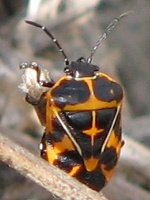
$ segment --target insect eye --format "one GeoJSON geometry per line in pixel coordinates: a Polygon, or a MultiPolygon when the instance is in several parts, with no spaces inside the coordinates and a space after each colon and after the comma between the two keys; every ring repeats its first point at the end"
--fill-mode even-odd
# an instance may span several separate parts
{"type": "Polygon", "coordinates": [[[76,61],[79,62],[84,62],[85,64],[86,60],[84,57],[81,57],[76,61]]]}
{"type": "Polygon", "coordinates": [[[64,70],[64,71],[66,74],[70,74],[70,70],[69,67],[65,67],[64,70]]]}
{"type": "Polygon", "coordinates": [[[99,71],[99,67],[97,65],[94,70],[95,72],[99,71]]]}

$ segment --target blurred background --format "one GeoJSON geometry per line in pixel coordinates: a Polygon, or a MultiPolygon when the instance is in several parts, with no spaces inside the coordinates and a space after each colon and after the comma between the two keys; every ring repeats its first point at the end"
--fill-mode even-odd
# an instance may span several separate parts
{"type": "MultiPolygon", "coordinates": [[[[150,64],[150,13],[150,1],[144,0],[85,0],[76,1],[72,0],[1,0],[0,3],[0,131],[13,140],[30,150],[35,154],[39,155],[38,146],[43,130],[33,109],[24,99],[25,94],[20,91],[18,87],[22,80],[21,76],[23,72],[19,70],[19,65],[23,62],[37,61],[42,68],[46,68],[50,73],[53,80],[56,80],[63,75],[64,63],[63,59],[58,50],[49,38],[40,30],[25,23],[24,20],[26,19],[35,21],[47,27],[55,36],[64,49],[70,61],[75,61],[82,56],[86,58],[88,57],[99,36],[104,32],[109,24],[114,18],[127,11],[133,10],[134,12],[123,19],[98,49],[93,59],[93,63],[99,66],[101,71],[118,80],[124,88],[125,96],[123,111],[123,137],[126,138],[126,144],[123,150],[115,175],[108,185],[103,191],[106,197],[110,200],[120,200],[120,194],[122,200],[139,199],[148,200],[150,195],[150,149],[150,64]]],[[[22,176],[2,162],[0,162],[0,200],[18,200],[23,199],[28,200],[38,200],[55,199],[53,196],[36,184],[22,176]]]]}

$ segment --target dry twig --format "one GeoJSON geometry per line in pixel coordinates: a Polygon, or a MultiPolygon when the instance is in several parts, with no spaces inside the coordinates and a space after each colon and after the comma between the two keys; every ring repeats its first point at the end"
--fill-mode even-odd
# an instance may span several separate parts
{"type": "Polygon", "coordinates": [[[121,157],[120,161],[123,166],[129,169],[133,169],[128,171],[130,172],[133,177],[133,170],[139,174],[140,175],[144,177],[149,181],[150,181],[150,170],[149,166],[150,156],[150,150],[146,147],[134,140],[127,136],[123,136],[123,137],[125,141],[125,145],[121,153],[121,157]]]}
{"type": "Polygon", "coordinates": [[[46,189],[50,192],[59,197],[62,199],[69,200],[76,200],[74,199],[83,200],[108,200],[100,193],[98,193],[90,189],[84,185],[80,183],[62,171],[51,165],[50,165],[43,160],[35,156],[28,151],[12,141],[11,140],[0,133],[0,157],[2,161],[6,163],[11,167],[15,169],[20,173],[25,176],[29,178],[40,185],[46,189]]]}

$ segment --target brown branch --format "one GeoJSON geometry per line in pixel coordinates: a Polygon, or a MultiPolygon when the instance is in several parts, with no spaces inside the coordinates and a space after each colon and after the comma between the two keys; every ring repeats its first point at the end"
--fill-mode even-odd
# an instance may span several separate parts
{"type": "Polygon", "coordinates": [[[98,193],[94,191],[82,184],[77,181],[65,173],[61,170],[47,163],[43,160],[41,158],[37,157],[29,152],[29,151],[23,148],[9,139],[9,138],[5,137],[4,134],[0,133],[0,159],[11,167],[13,168],[23,175],[29,178],[40,185],[47,190],[62,199],[69,200],[107,200],[101,193],[98,193]]]}

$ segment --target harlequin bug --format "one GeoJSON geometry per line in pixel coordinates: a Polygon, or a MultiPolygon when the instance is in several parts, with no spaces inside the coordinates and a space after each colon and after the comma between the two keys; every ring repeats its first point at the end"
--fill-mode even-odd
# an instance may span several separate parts
{"type": "Polygon", "coordinates": [[[70,175],[77,178],[77,179],[91,188],[97,191],[101,190],[110,179],[112,176],[119,157],[120,151],[124,143],[121,138],[121,111],[123,96],[123,91],[121,85],[104,73],[99,72],[99,67],[91,63],[94,54],[97,48],[119,21],[122,18],[128,14],[124,13],[114,20],[108,27],[105,33],[99,38],[88,59],[80,58],[76,61],[70,63],[64,51],[60,45],[50,32],[44,27],[34,22],[26,21],[27,23],[40,28],[51,38],[63,55],[66,67],[64,68],[65,76],[59,79],[56,83],[51,80],[48,73],[40,68],[37,63],[34,62],[30,64],[24,63],[19,67],[26,69],[23,78],[23,82],[20,86],[26,94],[26,100],[33,105],[42,124],[45,128],[40,147],[41,151],[41,156],[50,163],[57,166],[65,171],[70,175]]]}

